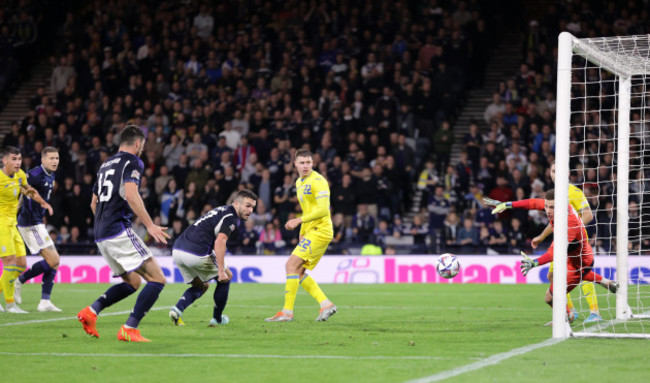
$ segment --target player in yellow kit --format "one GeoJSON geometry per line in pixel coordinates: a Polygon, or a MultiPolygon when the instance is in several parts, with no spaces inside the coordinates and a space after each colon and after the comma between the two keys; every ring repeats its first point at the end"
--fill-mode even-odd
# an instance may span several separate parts
{"type": "Polygon", "coordinates": [[[28,185],[26,173],[21,169],[22,157],[19,149],[9,146],[2,151],[2,159],[3,167],[0,171],[0,257],[3,268],[0,278],[0,289],[4,294],[7,305],[6,311],[12,313],[27,313],[16,305],[14,298],[14,284],[19,275],[26,269],[25,246],[17,227],[17,216],[21,193],[28,196],[52,214],[52,208],[47,202],[43,200],[35,189],[28,185]]]}
{"type": "MultiPolygon", "coordinates": [[[[585,226],[593,220],[593,214],[589,204],[583,192],[576,186],[569,184],[568,199],[570,204],[577,211],[585,226]]],[[[585,319],[585,323],[600,321],[603,320],[599,313],[597,298],[593,282],[583,282],[581,289],[590,308],[590,315],[585,319]]],[[[533,239],[531,243],[532,248],[536,248],[546,237],[552,233],[552,228],[550,224],[541,234],[533,239]]],[[[574,307],[573,303],[569,294],[567,294],[567,304],[569,309],[574,312],[576,319],[578,314],[574,307]]],[[[553,264],[551,262],[548,275],[549,281],[552,281],[553,275],[553,264]]],[[[555,162],[551,167],[551,178],[555,183],[555,162]]]]}
{"type": "Polygon", "coordinates": [[[293,251],[286,264],[287,279],[285,289],[285,301],[283,310],[278,312],[272,317],[265,319],[270,322],[282,322],[294,320],[293,310],[297,292],[299,285],[303,287],[311,296],[319,302],[321,308],[316,321],[326,321],[329,317],[337,312],[337,308],[324,294],[314,279],[306,273],[306,269],[313,270],[324,254],[333,237],[333,226],[330,211],[330,192],[327,180],[313,169],[313,162],[312,153],[306,149],[298,149],[295,154],[294,163],[299,173],[299,177],[296,182],[296,191],[303,214],[302,217],[289,220],[285,225],[286,230],[292,230],[301,225],[299,243],[293,251]]]}

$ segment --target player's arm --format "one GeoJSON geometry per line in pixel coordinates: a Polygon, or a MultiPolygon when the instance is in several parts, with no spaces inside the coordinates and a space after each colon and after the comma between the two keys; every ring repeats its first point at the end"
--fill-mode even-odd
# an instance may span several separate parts
{"type": "Polygon", "coordinates": [[[141,221],[145,226],[150,235],[157,241],[165,244],[167,243],[166,238],[171,238],[167,232],[167,228],[155,225],[144,205],[144,203],[138,191],[139,185],[135,182],[124,182],[125,194],[125,199],[134,213],[141,221]]]}
{"type": "Polygon", "coordinates": [[[582,209],[579,213],[583,223],[585,226],[589,223],[594,219],[593,213],[589,205],[586,206],[586,207],[582,209]]]}
{"type": "Polygon", "coordinates": [[[285,224],[286,229],[291,230],[293,229],[302,223],[306,223],[325,217],[329,212],[330,207],[329,192],[327,191],[323,191],[319,192],[325,194],[317,195],[316,198],[317,205],[309,212],[301,217],[293,219],[289,221],[285,224]]]}
{"type": "Polygon", "coordinates": [[[542,233],[531,240],[531,247],[534,249],[543,241],[553,232],[553,228],[551,224],[549,223],[542,233]]]}
{"type": "Polygon", "coordinates": [[[583,191],[577,188],[573,188],[569,193],[570,203],[575,208],[579,215],[582,221],[585,226],[592,221],[594,217],[588,201],[583,191]]]}
{"type": "MultiPolygon", "coordinates": [[[[325,187],[312,188],[316,201],[316,206],[309,212],[307,212],[301,217],[290,220],[284,225],[287,230],[292,230],[302,223],[307,223],[324,217],[328,215],[330,208],[330,192],[326,181],[321,184],[314,183],[313,186],[319,185],[319,186],[323,185],[325,187]]],[[[301,234],[304,234],[302,227],[301,229],[301,234]]]]}
{"type": "Polygon", "coordinates": [[[54,215],[53,214],[53,210],[50,204],[43,199],[38,192],[38,191],[28,184],[23,184],[25,185],[21,185],[21,193],[26,196],[30,198],[39,204],[43,208],[47,210],[50,216],[54,215]]]}
{"type": "Polygon", "coordinates": [[[527,199],[516,201],[503,202],[499,204],[492,210],[492,214],[497,214],[502,212],[508,209],[514,209],[512,208],[531,210],[544,210],[544,199],[531,198],[533,199],[527,199]]]}
{"type": "Polygon", "coordinates": [[[226,244],[228,239],[228,235],[222,232],[219,232],[216,239],[214,243],[214,250],[218,271],[218,275],[217,282],[226,282],[230,280],[230,277],[229,277],[225,267],[225,262],[226,244]]]}

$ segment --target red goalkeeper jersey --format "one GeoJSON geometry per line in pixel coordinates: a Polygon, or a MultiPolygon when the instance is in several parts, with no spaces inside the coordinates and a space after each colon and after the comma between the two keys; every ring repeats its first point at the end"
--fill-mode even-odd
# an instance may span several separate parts
{"type": "MultiPolygon", "coordinates": [[[[593,264],[593,250],[588,241],[587,233],[584,225],[576,210],[569,204],[568,211],[568,243],[579,243],[580,246],[567,254],[567,265],[570,270],[578,270],[584,266],[593,264]]],[[[516,201],[512,203],[512,207],[531,210],[544,210],[544,199],[525,199],[527,200],[516,201]]],[[[540,265],[553,261],[553,255],[554,243],[552,243],[547,252],[537,259],[540,265]]],[[[551,224],[554,229],[554,220],[550,220],[551,224]]]]}

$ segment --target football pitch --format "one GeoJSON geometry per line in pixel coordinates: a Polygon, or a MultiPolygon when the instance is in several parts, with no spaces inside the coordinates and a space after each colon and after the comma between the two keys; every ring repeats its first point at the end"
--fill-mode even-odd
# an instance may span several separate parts
{"type": "Polygon", "coordinates": [[[104,311],[97,321],[101,339],[89,338],[74,317],[79,310],[93,301],[108,286],[98,284],[56,285],[52,301],[65,311],[61,313],[37,313],[36,308],[40,294],[40,285],[27,284],[23,288],[23,308],[31,312],[25,315],[0,313],[0,361],[3,382],[183,382],[206,381],[241,382],[301,381],[308,382],[404,382],[413,380],[467,382],[583,382],[642,381],[650,377],[650,344],[649,340],[571,339],[560,342],[550,340],[551,328],[543,325],[551,319],[551,310],[543,303],[544,285],[450,285],[418,284],[372,285],[322,285],[323,289],[340,309],[328,322],[314,322],[318,309],[316,302],[302,290],[297,297],[294,323],[267,323],[262,320],[281,308],[284,285],[232,284],[226,313],[231,319],[230,325],[208,328],[212,312],[212,294],[214,287],[184,313],[185,326],[173,327],[167,313],[186,288],[180,284],[168,284],[157,303],[141,323],[140,330],[153,343],[141,344],[118,342],[116,334],[135,302],[135,295],[104,311]]]}

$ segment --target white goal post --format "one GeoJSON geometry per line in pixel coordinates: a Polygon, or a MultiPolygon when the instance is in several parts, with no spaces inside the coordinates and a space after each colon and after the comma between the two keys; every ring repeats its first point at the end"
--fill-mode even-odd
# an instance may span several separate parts
{"type": "MultiPolygon", "coordinates": [[[[650,195],[644,200],[647,182],[646,173],[650,176],[650,162],[645,166],[645,150],[650,150],[650,121],[646,121],[646,114],[650,118],[650,35],[591,38],[577,38],[565,31],[559,35],[557,80],[555,210],[554,247],[554,292],[566,291],[568,210],[560,207],[569,205],[569,183],[583,189],[592,204],[595,219],[590,228],[595,231],[590,236],[596,255],[596,268],[599,260],[615,257],[616,274],[605,277],[619,281],[619,288],[615,295],[596,285],[602,321],[583,323],[584,316],[570,325],[566,320],[567,295],[558,293],[553,294],[553,338],[582,337],[650,338],[650,323],[643,320],[649,318],[650,290],[643,286],[640,277],[627,278],[630,272],[630,256],[650,254],[644,243],[648,236],[643,221],[643,212],[650,213],[650,195]],[[635,213],[630,224],[630,208],[635,213]]],[[[576,288],[572,294],[574,304],[580,307],[584,305],[580,289],[576,288]]]]}

